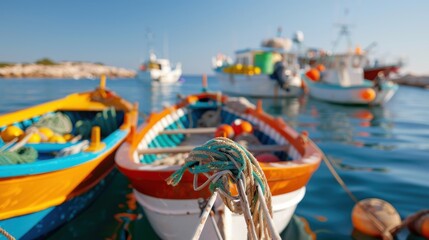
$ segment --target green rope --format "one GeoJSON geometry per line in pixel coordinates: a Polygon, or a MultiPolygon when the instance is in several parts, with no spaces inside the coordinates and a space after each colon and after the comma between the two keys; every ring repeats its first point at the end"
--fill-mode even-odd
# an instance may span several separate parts
{"type": "Polygon", "coordinates": [[[81,135],[83,139],[87,139],[90,137],[91,133],[92,124],[90,120],[78,120],[75,124],[75,131],[76,135],[81,135]]]}
{"type": "Polygon", "coordinates": [[[73,126],[72,122],[68,116],[67,115],[60,112],[56,112],[56,113],[44,116],[36,123],[33,125],[39,128],[42,127],[46,127],[58,134],[63,135],[72,131],[73,126]]]}
{"type": "MultiPolygon", "coordinates": [[[[241,178],[247,163],[246,159],[253,159],[253,162],[257,162],[249,151],[239,144],[227,138],[215,138],[200,146],[193,149],[186,160],[186,163],[166,180],[168,184],[175,186],[180,182],[185,171],[188,170],[193,174],[216,172],[226,170],[230,170],[235,179],[241,178]],[[230,160],[231,156],[238,165],[237,167],[234,162],[230,160]]],[[[252,170],[251,174],[261,187],[264,194],[266,187],[263,183],[264,176],[259,172],[252,170]]],[[[219,179],[210,184],[210,189],[212,192],[217,188],[219,188],[225,192],[229,192],[229,187],[227,190],[221,179],[219,179]]]]}
{"type": "MultiPolygon", "coordinates": [[[[168,184],[175,186],[179,183],[185,171],[188,170],[193,174],[208,173],[208,172],[217,171],[230,170],[235,178],[237,179],[241,177],[242,172],[246,165],[243,157],[237,150],[223,144],[219,144],[218,140],[222,138],[217,138],[211,140],[199,147],[194,148],[189,155],[184,166],[171,175],[167,180],[168,184]],[[231,155],[236,162],[239,163],[239,167],[235,166],[234,162],[230,161],[227,155],[231,155]]],[[[224,186],[221,186],[220,180],[211,183],[210,189],[213,190],[218,187],[225,191],[229,191],[229,189],[225,189],[224,186]]],[[[240,149],[247,151],[239,145],[237,145],[240,149]]]]}
{"type": "Polygon", "coordinates": [[[97,114],[93,121],[93,126],[99,126],[101,129],[101,136],[105,137],[106,136],[113,132],[117,129],[116,112],[114,108],[110,108],[108,109],[101,111],[103,112],[97,113],[97,114]]]}
{"type": "Polygon", "coordinates": [[[91,131],[92,127],[97,126],[99,126],[101,130],[101,135],[102,137],[106,137],[117,129],[118,125],[116,118],[116,112],[114,108],[108,108],[110,109],[106,109],[101,112],[97,113],[95,117],[91,120],[80,120],[76,122],[75,127],[75,131],[76,135],[81,135],[84,139],[88,139],[91,135],[91,131]]]}
{"type": "Polygon", "coordinates": [[[3,151],[5,152],[0,152],[0,165],[8,165],[21,164],[30,163],[36,161],[37,157],[38,157],[38,153],[34,148],[30,147],[22,147],[13,152],[3,151]]]}
{"type": "MultiPolygon", "coordinates": [[[[250,159],[254,157],[249,151],[239,144],[227,138],[216,138],[209,141],[205,144],[192,150],[187,159],[185,165],[170,176],[167,180],[168,183],[175,186],[179,183],[185,171],[188,170],[193,174],[206,173],[216,171],[230,170],[232,173],[235,179],[241,178],[243,171],[246,167],[246,158],[250,159]],[[228,158],[232,157],[239,166],[237,166],[228,158]],[[226,146],[225,143],[229,143],[226,146]]],[[[213,192],[217,187],[226,192],[230,190],[225,188],[220,180],[211,183],[210,189],[213,192]]],[[[254,171],[252,171],[252,175],[262,188],[263,192],[265,192],[265,187],[263,183],[261,174],[254,171]]]]}

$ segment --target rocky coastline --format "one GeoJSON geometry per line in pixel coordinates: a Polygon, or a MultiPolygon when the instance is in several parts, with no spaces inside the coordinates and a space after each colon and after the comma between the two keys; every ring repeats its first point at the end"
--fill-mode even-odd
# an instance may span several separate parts
{"type": "Polygon", "coordinates": [[[98,63],[80,62],[58,62],[60,63],[41,64],[37,63],[25,64],[5,64],[0,67],[0,78],[62,78],[85,79],[99,78],[102,75],[112,78],[128,78],[133,77],[137,74],[135,71],[117,67],[103,65],[98,63]]]}
{"type": "Polygon", "coordinates": [[[403,85],[418,87],[425,88],[429,89],[429,75],[421,75],[407,74],[405,75],[392,80],[397,83],[403,85]]]}

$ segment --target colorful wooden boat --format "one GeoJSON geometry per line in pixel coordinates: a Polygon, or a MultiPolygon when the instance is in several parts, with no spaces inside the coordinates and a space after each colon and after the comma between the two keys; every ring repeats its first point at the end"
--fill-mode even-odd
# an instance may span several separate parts
{"type": "MultiPolygon", "coordinates": [[[[115,157],[118,168],[131,181],[137,201],[143,208],[147,217],[156,233],[163,239],[191,239],[198,224],[201,211],[198,203],[200,198],[207,199],[211,194],[207,188],[197,192],[193,190],[193,176],[190,172],[185,173],[180,183],[175,187],[168,185],[165,180],[175,171],[180,168],[180,164],[195,145],[201,145],[206,141],[214,137],[214,133],[227,125],[222,125],[216,128],[220,124],[234,125],[238,121],[250,123],[254,132],[240,135],[233,139],[237,141],[242,138],[248,138],[248,148],[258,159],[266,176],[273,196],[272,200],[273,204],[274,220],[276,230],[280,232],[286,227],[292,216],[297,205],[305,195],[305,187],[311,176],[318,167],[322,158],[322,154],[312,141],[308,139],[305,133],[299,134],[281,120],[272,117],[263,112],[261,104],[256,107],[242,98],[232,98],[219,94],[205,93],[188,96],[180,101],[177,105],[167,108],[160,112],[151,114],[149,118],[139,127],[131,142],[125,142],[119,149],[115,157]]],[[[224,239],[247,239],[247,232],[245,222],[242,216],[234,215],[218,201],[215,205],[216,212],[215,217],[216,221],[224,220],[223,229],[224,239]]],[[[212,239],[216,238],[215,230],[211,223],[206,223],[200,239],[212,239]]],[[[198,180],[203,182],[206,178],[202,177],[198,180]]]]}
{"type": "Polygon", "coordinates": [[[0,116],[0,128],[3,140],[8,142],[11,134],[20,133],[33,128],[29,142],[23,147],[35,150],[37,158],[27,162],[18,164],[9,158],[7,144],[0,140],[0,146],[2,150],[0,154],[0,180],[0,227],[18,239],[37,239],[42,238],[75,216],[95,199],[114,175],[114,155],[118,147],[127,137],[132,126],[135,126],[136,112],[135,107],[111,91],[105,89],[105,79],[102,79],[100,87],[93,91],[73,94],[63,98],[0,116]],[[72,127],[70,132],[81,135],[73,140],[82,139],[74,143],[65,141],[58,135],[50,138],[50,142],[43,142],[37,143],[41,136],[47,138],[48,132],[44,126],[44,136],[40,125],[42,121],[46,126],[52,116],[65,115],[72,127]],[[34,125],[39,126],[40,133],[34,129],[34,125]],[[85,143],[89,143],[89,148],[84,147],[85,143]],[[86,130],[82,130],[82,126],[87,126],[86,130]],[[77,122],[84,123],[78,126],[77,122]],[[64,151],[73,149],[73,152],[64,151]],[[90,142],[86,139],[92,138],[90,142]]]}
{"type": "Polygon", "coordinates": [[[373,81],[363,79],[363,66],[365,63],[365,56],[358,54],[336,54],[325,58],[320,61],[327,69],[320,73],[316,66],[306,72],[303,78],[309,91],[310,96],[322,100],[335,103],[344,104],[380,105],[385,103],[390,100],[398,89],[398,85],[382,77],[378,78],[373,81]]]}

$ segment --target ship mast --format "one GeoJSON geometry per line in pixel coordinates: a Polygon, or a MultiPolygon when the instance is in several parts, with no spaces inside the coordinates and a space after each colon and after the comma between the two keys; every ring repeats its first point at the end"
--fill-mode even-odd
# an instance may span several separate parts
{"type": "MultiPolygon", "coordinates": [[[[344,22],[343,23],[339,23],[335,25],[340,28],[340,30],[337,38],[333,43],[332,53],[333,51],[334,53],[339,44],[341,40],[341,39],[345,38],[347,42],[347,50],[352,49],[352,43],[350,31],[350,27],[352,27],[352,25],[344,22]]],[[[345,9],[345,17],[347,17],[349,12],[348,9],[345,9]]]]}
{"type": "Polygon", "coordinates": [[[147,46],[148,53],[149,57],[154,54],[153,45],[153,41],[154,37],[152,31],[148,28],[146,32],[147,46]]]}

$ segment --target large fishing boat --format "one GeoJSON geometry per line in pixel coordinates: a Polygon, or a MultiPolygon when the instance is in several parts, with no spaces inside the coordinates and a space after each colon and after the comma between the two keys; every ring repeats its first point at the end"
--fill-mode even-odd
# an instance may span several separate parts
{"type": "Polygon", "coordinates": [[[214,70],[219,81],[221,91],[234,95],[254,97],[295,97],[302,94],[302,84],[300,70],[296,54],[289,52],[290,44],[288,39],[278,38],[273,38],[263,42],[262,47],[258,48],[251,48],[235,51],[236,57],[234,64],[226,62],[214,66],[214,70]]]}
{"type": "MultiPolygon", "coordinates": [[[[195,181],[203,182],[208,179],[201,175],[195,179],[187,170],[176,187],[169,186],[165,180],[181,167],[192,149],[222,134],[234,140],[255,155],[265,175],[272,197],[272,213],[275,231],[279,233],[287,226],[298,204],[305,196],[305,186],[320,164],[322,153],[308,137],[306,133],[298,133],[283,121],[264,113],[260,104],[256,107],[243,98],[233,98],[217,93],[202,92],[204,93],[184,97],[179,103],[153,114],[138,128],[137,133],[131,142],[125,142],[116,153],[116,162],[119,169],[131,181],[137,201],[142,207],[153,228],[162,239],[191,239],[200,220],[200,215],[204,207],[198,199],[208,199],[211,195],[208,187],[202,187],[202,191],[194,191],[195,181]]],[[[201,239],[215,239],[218,231],[225,239],[247,239],[246,223],[242,217],[229,211],[220,200],[214,203],[215,215],[211,220],[212,224],[207,224],[202,231],[201,239]],[[213,225],[221,225],[221,231],[213,225]]]]}
{"type": "Polygon", "coordinates": [[[150,55],[149,60],[141,65],[137,77],[145,82],[152,83],[150,82],[169,83],[177,83],[180,78],[182,74],[181,64],[177,63],[174,69],[172,68],[168,59],[163,59],[157,58],[155,54],[151,52],[150,55]]]}
{"type": "Polygon", "coordinates": [[[0,227],[17,239],[38,239],[43,238],[66,222],[72,219],[95,199],[106,186],[114,175],[114,154],[119,146],[129,134],[131,127],[135,125],[137,114],[136,108],[113,92],[105,88],[105,79],[102,79],[100,87],[91,92],[75,93],[63,98],[0,116],[0,129],[1,133],[0,152],[0,227]]]}

